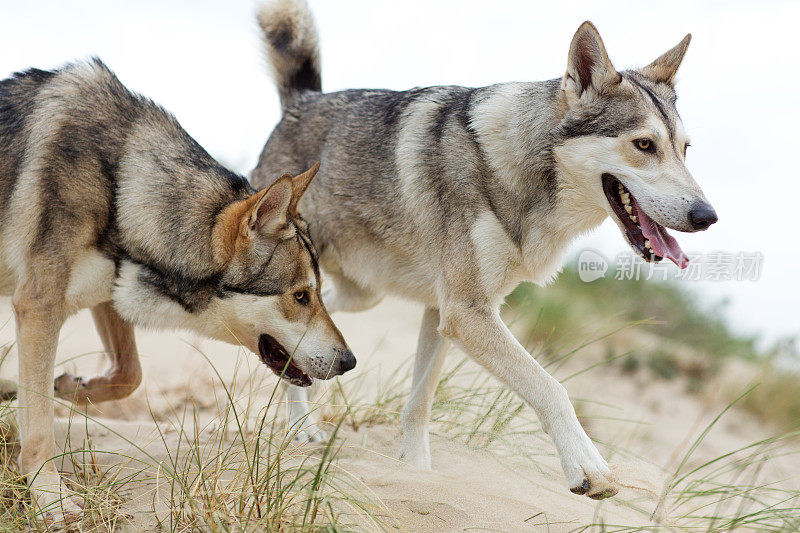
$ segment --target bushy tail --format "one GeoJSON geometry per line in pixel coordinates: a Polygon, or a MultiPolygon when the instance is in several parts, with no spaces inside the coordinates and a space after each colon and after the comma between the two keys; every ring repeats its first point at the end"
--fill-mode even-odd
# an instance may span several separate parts
{"type": "Polygon", "coordinates": [[[267,58],[271,67],[279,93],[281,104],[284,109],[292,102],[297,95],[305,91],[321,91],[321,75],[317,33],[312,15],[305,0],[270,0],[261,5],[258,14],[258,20],[266,47],[267,58]]]}

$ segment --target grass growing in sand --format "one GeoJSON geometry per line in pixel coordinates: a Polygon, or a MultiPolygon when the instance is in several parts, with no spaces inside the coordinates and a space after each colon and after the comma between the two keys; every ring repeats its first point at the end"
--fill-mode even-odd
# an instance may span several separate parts
{"type": "MultiPolygon", "coordinates": [[[[345,424],[355,428],[397,422],[405,394],[401,390],[407,383],[403,370],[372,400],[345,399],[347,388],[337,387],[327,414],[334,438],[322,447],[296,446],[270,409],[278,407],[272,382],[271,402],[259,409],[251,403],[253,383],[241,389],[220,379],[221,409],[215,417],[207,417],[190,403],[171,413],[151,413],[166,452],[158,458],[146,447],[127,441],[141,452],[137,457],[97,450],[90,441],[68,443],[70,486],[79,494],[88,510],[80,526],[85,530],[112,531],[132,522],[125,505],[133,492],[149,500],[158,531],[346,531],[393,531],[391,515],[354,476],[336,466],[341,444],[335,435],[345,424]]],[[[738,527],[769,531],[796,531],[800,525],[800,493],[763,479],[762,470],[772,457],[795,451],[788,445],[796,435],[788,434],[762,440],[695,465],[691,461],[693,452],[713,430],[715,424],[729,411],[727,407],[694,441],[667,479],[661,494],[628,497],[624,504],[653,519],[653,525],[646,527],[601,522],[550,526],[560,531],[626,531],[671,529],[693,531],[725,531],[738,527]]],[[[526,407],[515,397],[463,361],[445,373],[436,395],[433,414],[435,433],[502,456],[537,464],[530,438],[541,440],[540,448],[550,450],[548,440],[526,407]],[[524,451],[519,449],[520,438],[529,442],[524,451]]],[[[3,502],[0,526],[4,531],[45,530],[49,527],[40,510],[30,507],[23,482],[6,461],[0,480],[3,502]]],[[[529,525],[547,525],[546,516],[532,516],[529,525]]],[[[560,476],[560,471],[537,469],[547,476],[560,476]]],[[[13,445],[4,447],[4,453],[14,454],[13,445]]],[[[80,423],[81,417],[76,412],[72,423],[80,423]]]]}
{"type": "MultiPolygon", "coordinates": [[[[547,523],[547,516],[532,516],[529,525],[546,527],[561,531],[657,531],[667,529],[679,531],[728,531],[740,528],[762,531],[800,531],[800,490],[786,487],[784,478],[768,478],[764,470],[773,458],[799,454],[797,438],[800,432],[783,433],[753,442],[715,457],[698,460],[694,454],[725,415],[734,416],[729,409],[754,392],[751,387],[730,404],[724,407],[708,426],[702,429],[693,442],[689,443],[674,469],[662,472],[665,482],[661,490],[647,485],[635,485],[620,503],[640,513],[650,526],[617,524],[600,521],[581,525],[547,523]]],[[[460,440],[477,449],[488,450],[501,457],[525,461],[545,475],[557,478],[562,474],[556,469],[541,469],[537,463],[538,455],[551,453],[552,446],[535,419],[518,398],[475,369],[469,369],[467,360],[463,360],[445,375],[438,388],[433,409],[434,432],[446,438],[460,440]],[[545,451],[530,453],[537,448],[545,451]]],[[[341,422],[347,420],[356,427],[371,424],[398,423],[404,399],[400,388],[407,380],[407,373],[399,372],[400,378],[387,383],[374,401],[351,405],[348,414],[329,418],[341,422]]],[[[625,450],[616,449],[616,455],[629,456],[625,450]]]]}
{"type": "MultiPolygon", "coordinates": [[[[706,427],[698,429],[695,439],[677,450],[682,452],[671,469],[661,471],[664,487],[654,487],[646,483],[627,486],[631,489],[618,504],[640,513],[649,526],[618,524],[601,521],[582,524],[549,523],[545,513],[531,516],[527,525],[562,531],[729,531],[741,528],[759,531],[800,531],[800,491],[796,487],[797,472],[785,473],[784,478],[765,471],[774,458],[798,455],[798,431],[786,432],[727,451],[719,456],[698,458],[695,453],[725,416],[736,417],[730,409],[742,406],[758,387],[751,386],[723,408],[706,427]]],[[[552,453],[551,443],[530,411],[519,399],[465,359],[444,373],[437,389],[432,415],[435,434],[464,442],[475,449],[489,450],[498,457],[526,462],[544,475],[558,478],[562,473],[557,469],[544,469],[536,462],[539,456],[552,453]]],[[[410,368],[400,368],[371,401],[365,398],[353,402],[357,394],[348,397],[340,385],[333,396],[340,408],[327,418],[333,422],[350,424],[352,428],[387,423],[398,424],[410,375],[410,368]]],[[[564,352],[548,356],[546,366],[557,371],[584,346],[599,341],[593,337],[564,352]]],[[[625,460],[633,457],[626,450],[606,442],[608,449],[625,460]]],[[[560,378],[564,381],[597,367],[593,364],[560,378]]],[[[591,417],[582,417],[585,423],[592,422],[591,417]]],[[[610,364],[614,360],[607,360],[599,364],[610,364]]]]}
{"type": "MultiPolygon", "coordinates": [[[[70,408],[70,424],[86,424],[87,431],[70,431],[66,434],[90,435],[89,424],[111,432],[134,453],[98,450],[90,437],[77,441],[68,437],[63,451],[55,460],[85,510],[83,518],[74,520],[69,527],[86,531],[112,531],[135,523],[125,504],[136,498],[140,510],[143,499],[154,531],[339,531],[357,528],[384,529],[375,511],[379,508],[355,478],[335,466],[341,444],[336,437],[340,425],[332,426],[332,438],[326,445],[310,447],[293,442],[291,428],[286,429],[276,411],[285,409],[275,379],[269,377],[262,382],[245,381],[243,387],[237,374],[227,383],[217,372],[216,399],[212,416],[191,398],[181,406],[164,412],[150,412],[153,431],[146,443],[114,431],[113,426],[61,401],[63,407],[70,408]],[[259,402],[266,394],[267,402],[259,402]]],[[[61,529],[62,525],[50,522],[47,510],[33,506],[23,480],[17,472],[14,459],[18,451],[12,404],[4,403],[0,415],[4,432],[3,469],[0,474],[0,531],[61,529]]]]}
{"type": "MultiPolygon", "coordinates": [[[[796,440],[800,432],[790,432],[759,440],[729,451],[719,456],[696,462],[693,457],[698,448],[732,407],[753,391],[749,389],[721,410],[690,444],[674,469],[668,473],[662,491],[647,498],[648,502],[655,500],[656,506],[650,515],[653,525],[632,527],[624,524],[598,522],[575,528],[574,531],[594,531],[617,532],[670,530],[675,531],[719,532],[739,530],[781,532],[792,532],[800,530],[800,491],[786,483],[786,478],[769,478],[764,472],[776,457],[796,456],[799,452],[796,440]]],[[[648,508],[631,499],[631,507],[646,513],[648,508]]]]}
{"type": "MultiPolygon", "coordinates": [[[[363,482],[339,462],[343,452],[357,450],[358,433],[368,427],[386,425],[399,429],[399,417],[410,387],[411,361],[397,369],[373,394],[364,385],[368,374],[334,381],[322,410],[331,439],[325,446],[297,445],[285,425],[283,397],[274,377],[265,372],[249,375],[242,364],[230,379],[217,374],[213,386],[192,391],[167,409],[152,407],[142,426],[152,429],[147,438],[136,438],[77,408],[71,410],[72,436],[58,461],[88,511],[79,526],[85,530],[124,530],[128,527],[162,531],[389,531],[404,528],[363,482]],[[90,425],[116,434],[121,448],[105,451],[85,436],[90,425]]],[[[647,530],[726,531],[741,528],[766,531],[795,531],[800,529],[800,490],[770,470],[773,460],[797,452],[797,433],[777,431],[775,436],[709,456],[697,453],[724,420],[737,415],[732,410],[764,404],[763,385],[739,389],[706,428],[700,427],[663,471],[664,485],[625,492],[611,501],[597,504],[596,518],[582,523],[554,523],[545,512],[532,514],[525,526],[561,531],[628,531],[647,530]],[[642,518],[637,524],[614,523],[604,518],[608,506],[626,507],[642,518]]],[[[467,359],[445,369],[434,399],[432,431],[438,437],[490,452],[500,461],[560,482],[561,470],[553,465],[553,447],[529,407],[467,359]]],[[[626,315],[615,324],[583,325],[571,336],[553,337],[540,302],[517,292],[507,316],[515,329],[529,333],[534,356],[564,383],[604,368],[621,374],[648,371],[655,380],[673,370],[682,377],[687,371],[669,359],[626,370],[631,353],[609,347],[607,356],[578,365],[575,356],[598,347],[614,336],[645,328],[654,335],[652,316],[626,315]]],[[[23,481],[16,472],[13,424],[0,425],[3,461],[0,476],[0,531],[46,530],[49,526],[40,509],[32,508],[23,481]]],[[[621,464],[634,457],[621,442],[599,442],[602,451],[621,464]]],[[[579,418],[589,427],[602,421],[593,418],[585,402],[576,402],[579,418]]],[[[0,421],[13,420],[15,403],[0,403],[0,421]]],[[[789,380],[780,394],[798,396],[789,380]]],[[[749,347],[733,339],[727,346],[749,347]]],[[[774,369],[776,382],[784,376],[774,369]]],[[[754,360],[747,354],[735,359],[754,360]]]]}

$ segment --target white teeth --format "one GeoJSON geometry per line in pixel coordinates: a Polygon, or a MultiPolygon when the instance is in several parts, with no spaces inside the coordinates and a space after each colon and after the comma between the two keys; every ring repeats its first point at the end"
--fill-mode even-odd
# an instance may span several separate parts
{"type": "Polygon", "coordinates": [[[644,244],[646,248],[650,249],[651,248],[651,244],[649,240],[645,240],[644,244]]]}
{"type": "Polygon", "coordinates": [[[618,183],[618,189],[620,198],[623,204],[623,206],[629,217],[633,222],[638,224],[638,217],[632,214],[633,211],[631,203],[630,193],[626,191],[621,183],[618,183]]]}

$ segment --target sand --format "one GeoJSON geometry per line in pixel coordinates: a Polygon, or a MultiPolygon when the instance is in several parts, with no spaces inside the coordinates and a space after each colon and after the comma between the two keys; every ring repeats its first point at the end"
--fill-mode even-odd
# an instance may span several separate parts
{"type": "MultiPolygon", "coordinates": [[[[392,528],[408,531],[458,531],[470,528],[510,531],[537,530],[563,531],[598,522],[636,526],[654,525],[649,518],[657,503],[646,491],[627,489],[614,498],[599,503],[568,492],[551,444],[547,440],[522,436],[486,449],[478,449],[440,424],[432,425],[432,472],[410,470],[397,460],[400,430],[396,422],[361,426],[356,430],[345,424],[337,437],[342,446],[336,465],[362,484],[362,488],[388,511],[383,519],[392,528]]],[[[137,332],[144,373],[143,385],[131,398],[94,407],[89,412],[100,422],[73,422],[70,431],[74,443],[90,433],[95,449],[117,451],[130,458],[144,455],[163,460],[180,435],[173,422],[192,404],[200,413],[213,414],[222,400],[218,374],[227,382],[235,382],[242,391],[254,382],[269,384],[249,393],[252,403],[267,402],[274,379],[253,354],[245,354],[239,349],[182,332],[137,332]],[[163,436],[155,430],[154,416],[167,430],[163,436]],[[138,445],[133,447],[121,435],[138,445]]],[[[625,482],[657,493],[692,441],[723,407],[712,395],[699,396],[687,393],[682,381],[660,381],[622,376],[617,368],[599,366],[565,382],[585,427],[625,482]]],[[[357,369],[341,379],[345,390],[358,390],[357,397],[366,400],[375,397],[403,364],[406,372],[415,346],[422,308],[399,300],[386,300],[370,312],[334,316],[359,361],[357,369]]],[[[104,367],[102,348],[87,311],[70,319],[62,330],[56,373],[67,370],[88,375],[104,367]]],[[[746,414],[736,412],[722,419],[693,455],[692,466],[775,433],[746,414]]],[[[146,531],[156,528],[152,483],[148,490],[132,487],[122,492],[125,519],[118,524],[119,529],[146,531]]],[[[761,472],[762,479],[782,479],[785,486],[800,488],[797,462],[785,457],[772,460],[761,472]]],[[[599,357],[599,347],[587,348],[556,374],[561,379],[589,365],[599,357]]],[[[8,305],[0,308],[0,318],[9,320],[0,333],[0,342],[13,342],[13,318],[8,305]]],[[[2,378],[16,378],[16,355],[13,349],[2,367],[2,378]]],[[[450,368],[464,356],[453,348],[447,360],[450,368]]],[[[103,456],[103,466],[120,461],[119,456],[103,456]]],[[[59,420],[58,438],[64,440],[66,421],[59,420]]],[[[671,520],[670,509],[659,509],[662,520],[671,520]]],[[[163,514],[168,510],[163,500],[155,506],[163,514]]],[[[371,529],[369,522],[360,521],[362,529],[371,529]]],[[[529,408],[525,418],[533,418],[529,408]]]]}

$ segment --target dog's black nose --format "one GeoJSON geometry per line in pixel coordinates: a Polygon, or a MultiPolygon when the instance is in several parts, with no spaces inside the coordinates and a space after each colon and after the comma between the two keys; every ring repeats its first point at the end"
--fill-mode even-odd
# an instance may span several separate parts
{"type": "Polygon", "coordinates": [[[711,225],[717,222],[718,218],[716,213],[712,206],[704,202],[699,202],[693,206],[689,213],[689,219],[694,229],[699,230],[707,229],[711,225]]]}
{"type": "Polygon", "coordinates": [[[351,351],[347,350],[342,356],[340,360],[340,372],[344,373],[355,368],[356,364],[356,359],[351,351]]]}

